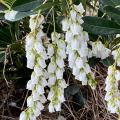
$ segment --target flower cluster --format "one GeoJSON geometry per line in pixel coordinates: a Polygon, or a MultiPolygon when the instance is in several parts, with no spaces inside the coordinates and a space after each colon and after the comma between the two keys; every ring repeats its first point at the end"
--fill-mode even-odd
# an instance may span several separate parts
{"type": "Polygon", "coordinates": [[[120,47],[119,47],[113,51],[112,52],[113,57],[115,61],[115,65],[114,66],[110,66],[108,69],[108,75],[106,79],[106,89],[107,93],[106,94],[105,99],[107,102],[108,106],[108,110],[112,113],[117,113],[119,116],[119,120],[120,118],[120,90],[118,89],[120,77],[120,70],[118,70],[117,71],[116,66],[120,66],[120,47]]]}
{"type": "Polygon", "coordinates": [[[103,45],[101,41],[97,41],[95,42],[91,42],[92,50],[92,56],[94,56],[98,58],[104,59],[108,57],[111,51],[112,50],[108,50],[110,49],[106,48],[104,44],[103,45]]]}
{"type": "Polygon", "coordinates": [[[27,85],[27,89],[32,91],[32,95],[27,98],[27,104],[28,108],[27,110],[22,112],[20,116],[20,120],[36,120],[36,116],[37,118],[39,116],[41,112],[44,108],[43,104],[46,102],[46,99],[44,95],[44,87],[47,86],[47,82],[46,79],[48,79],[48,75],[46,69],[45,71],[46,65],[46,60],[48,59],[47,54],[45,48],[43,44],[44,39],[46,38],[46,34],[42,31],[43,26],[42,25],[44,22],[44,17],[41,15],[32,15],[30,19],[30,24],[31,32],[27,35],[26,40],[26,47],[25,45],[26,51],[27,63],[27,67],[34,70],[31,76],[31,80],[28,81],[27,85]]]}
{"type": "Polygon", "coordinates": [[[87,58],[90,57],[91,57],[92,54],[89,53],[91,53],[89,48],[88,47],[88,43],[87,43],[89,40],[88,33],[82,30],[84,29],[81,26],[82,22],[83,24],[82,16],[84,15],[81,15],[85,12],[83,7],[81,3],[78,5],[72,5],[71,8],[69,15],[62,21],[62,28],[64,32],[65,30],[65,38],[67,45],[67,52],[68,56],[69,66],[72,70],[73,72],[73,74],[77,80],[82,81],[82,85],[87,85],[88,81],[88,77],[91,76],[92,78],[92,72],[90,66],[89,66],[87,58]]]}
{"type": "Polygon", "coordinates": [[[118,88],[118,82],[120,79],[120,71],[115,69],[117,68],[113,65],[111,66],[109,66],[108,71],[108,75],[106,79],[106,85],[105,89],[106,91],[105,100],[107,101],[108,109],[111,113],[118,113],[120,116],[120,92],[118,88]]]}
{"type": "Polygon", "coordinates": [[[48,86],[50,87],[50,91],[48,95],[48,100],[50,100],[49,108],[49,112],[60,111],[61,109],[61,103],[65,101],[64,96],[64,88],[68,87],[67,86],[67,83],[66,85],[64,78],[63,80],[64,66],[64,60],[66,57],[66,51],[65,53],[66,46],[64,40],[61,35],[62,34],[59,34],[55,32],[53,32],[51,36],[52,40],[52,44],[51,42],[48,46],[48,55],[50,59],[50,62],[48,66],[48,75],[49,73],[48,86]]]}

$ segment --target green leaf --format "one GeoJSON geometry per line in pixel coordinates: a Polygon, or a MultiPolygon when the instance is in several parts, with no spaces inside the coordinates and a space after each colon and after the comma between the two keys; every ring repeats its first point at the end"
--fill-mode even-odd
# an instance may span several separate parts
{"type": "Polygon", "coordinates": [[[106,6],[104,9],[105,12],[112,18],[119,23],[120,23],[120,10],[111,6],[106,6]]]}
{"type": "Polygon", "coordinates": [[[65,95],[66,100],[67,99],[71,96],[73,96],[73,98],[74,102],[75,102],[81,106],[82,108],[84,106],[85,102],[85,100],[80,90],[80,87],[78,85],[74,84],[72,85],[71,85],[66,88],[65,89],[65,93],[64,91],[65,95]]]}
{"type": "MultiPolygon", "coordinates": [[[[26,2],[27,1],[23,2],[21,2],[15,1],[19,3],[15,3],[13,6],[13,10],[15,10],[21,12],[26,12],[30,11],[34,9],[43,3],[43,0],[29,0],[26,2]],[[16,4],[17,4],[17,5],[16,6],[16,4]]],[[[20,1],[21,0],[19,0],[19,1],[20,1]]]]}
{"type": "Polygon", "coordinates": [[[114,61],[115,62],[112,58],[113,57],[109,57],[103,60],[102,61],[103,64],[109,67],[109,66],[113,65],[114,61]]]}
{"type": "Polygon", "coordinates": [[[100,0],[100,4],[101,8],[104,8],[106,6],[111,6],[115,7],[119,5],[120,5],[120,0],[100,0]]]}
{"type": "Polygon", "coordinates": [[[83,27],[87,32],[99,35],[104,35],[115,34],[119,34],[120,32],[120,25],[112,21],[103,19],[103,18],[96,17],[86,16],[87,17],[83,17],[84,22],[82,26],[83,26],[83,27]]]}
{"type": "Polygon", "coordinates": [[[65,89],[65,97],[67,100],[67,98],[76,94],[79,92],[80,92],[80,87],[78,85],[72,84],[74,85],[71,85],[66,88],[65,89]]]}
{"type": "Polygon", "coordinates": [[[91,67],[93,67],[97,64],[99,63],[100,59],[101,58],[91,57],[93,58],[89,58],[88,62],[91,67]]]}
{"type": "Polygon", "coordinates": [[[52,8],[52,6],[58,5],[59,7],[60,3],[54,2],[55,3],[51,2],[47,2],[47,3],[42,4],[38,7],[33,10],[34,11],[38,11],[39,10],[44,11],[48,9],[52,8]]]}
{"type": "Polygon", "coordinates": [[[35,12],[39,10],[43,11],[50,8],[54,5],[58,5],[58,3],[55,3],[55,4],[51,2],[48,2],[44,4],[42,4],[42,1],[38,0],[39,1],[35,1],[20,5],[21,6],[17,6],[13,8],[15,10],[19,12],[15,15],[15,17],[16,18],[9,20],[13,22],[21,20],[21,19],[31,15],[34,14],[35,14],[35,12]]]}
{"type": "Polygon", "coordinates": [[[14,7],[26,4],[27,3],[29,3],[35,1],[41,1],[39,0],[16,0],[13,5],[13,7],[14,7]]]}
{"type": "MultiPolygon", "coordinates": [[[[82,92],[79,92],[72,97],[74,97],[73,100],[76,104],[77,102],[77,108],[79,104],[80,107],[84,107],[86,101],[85,100],[85,99],[81,93],[82,92]]],[[[76,107],[75,106],[75,108],[76,108],[76,107]]]]}
{"type": "Polygon", "coordinates": [[[12,19],[13,22],[21,20],[21,19],[31,15],[35,13],[28,11],[30,12],[18,12],[13,20],[12,19]]]}

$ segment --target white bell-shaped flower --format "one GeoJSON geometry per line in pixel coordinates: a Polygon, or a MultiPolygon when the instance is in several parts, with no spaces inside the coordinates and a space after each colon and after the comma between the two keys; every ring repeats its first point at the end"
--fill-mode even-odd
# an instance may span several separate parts
{"type": "Polygon", "coordinates": [[[83,29],[81,26],[80,27],[78,23],[72,23],[70,27],[70,29],[74,36],[75,35],[79,35],[83,29]]]}
{"type": "Polygon", "coordinates": [[[74,5],[75,10],[80,13],[83,14],[85,11],[81,2],[79,5],[74,5]]]}
{"type": "Polygon", "coordinates": [[[27,106],[30,107],[34,107],[34,102],[32,96],[29,96],[27,99],[27,106]]]}
{"type": "Polygon", "coordinates": [[[48,66],[48,73],[54,73],[55,72],[57,67],[55,63],[50,63],[48,66]]]}
{"type": "Polygon", "coordinates": [[[55,112],[55,109],[53,105],[52,104],[51,102],[49,105],[49,111],[50,113],[55,112]]]}
{"type": "Polygon", "coordinates": [[[20,115],[19,120],[27,120],[27,114],[24,110],[20,115]]]}
{"type": "Polygon", "coordinates": [[[71,10],[70,12],[70,16],[73,21],[75,21],[77,18],[77,14],[75,10],[71,10]]]}
{"type": "Polygon", "coordinates": [[[27,84],[27,87],[25,87],[29,90],[33,90],[35,86],[34,82],[31,80],[29,80],[27,84]]]}
{"type": "Polygon", "coordinates": [[[48,85],[51,86],[55,84],[56,80],[57,79],[55,74],[50,74],[49,76],[48,85]]]}
{"type": "Polygon", "coordinates": [[[50,59],[52,55],[53,57],[54,52],[54,48],[52,44],[49,44],[48,47],[48,49],[47,53],[49,57],[50,59]]]}
{"type": "Polygon", "coordinates": [[[63,31],[67,31],[70,27],[70,23],[68,19],[64,19],[62,22],[62,29],[63,31]]]}
{"type": "Polygon", "coordinates": [[[64,69],[57,68],[56,71],[56,75],[57,79],[62,79],[63,77],[63,75],[64,69]]]}
{"type": "Polygon", "coordinates": [[[115,75],[115,79],[119,81],[120,79],[120,71],[118,70],[116,70],[115,75]]]}

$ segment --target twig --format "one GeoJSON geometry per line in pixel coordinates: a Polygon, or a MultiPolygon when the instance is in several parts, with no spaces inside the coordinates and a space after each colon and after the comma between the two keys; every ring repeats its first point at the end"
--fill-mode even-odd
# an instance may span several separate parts
{"type": "Polygon", "coordinates": [[[9,84],[6,78],[5,73],[6,64],[7,58],[6,60],[7,54],[8,47],[7,49],[6,47],[5,57],[3,70],[3,76],[6,83],[9,88],[9,84]]]}
{"type": "Polygon", "coordinates": [[[25,104],[28,94],[29,90],[28,90],[25,97],[23,104],[21,108],[22,111],[23,109],[25,104]]]}

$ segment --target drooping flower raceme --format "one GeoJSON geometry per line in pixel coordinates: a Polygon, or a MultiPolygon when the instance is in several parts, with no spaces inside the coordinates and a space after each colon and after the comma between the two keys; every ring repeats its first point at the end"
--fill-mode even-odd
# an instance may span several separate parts
{"type": "Polygon", "coordinates": [[[118,47],[118,48],[112,51],[112,54],[115,61],[115,65],[114,66],[110,66],[108,69],[108,75],[106,79],[106,86],[105,90],[106,90],[105,100],[107,101],[108,109],[111,113],[117,113],[119,116],[119,120],[120,118],[120,90],[118,89],[120,78],[120,70],[116,68],[118,67],[115,66],[120,66],[120,47],[118,47]]]}
{"type": "Polygon", "coordinates": [[[116,113],[120,115],[120,92],[118,88],[118,80],[120,80],[120,71],[115,69],[117,68],[113,65],[111,66],[109,66],[108,71],[108,75],[106,79],[106,83],[105,81],[106,85],[105,89],[106,91],[105,99],[107,102],[108,110],[112,113],[116,113]]]}
{"type": "Polygon", "coordinates": [[[64,68],[65,64],[64,66],[64,60],[66,57],[66,51],[65,53],[66,47],[65,42],[63,37],[59,34],[55,32],[53,32],[51,36],[52,38],[52,44],[51,42],[48,46],[48,55],[50,59],[50,62],[48,66],[48,75],[49,73],[48,86],[50,87],[50,91],[48,95],[48,100],[50,100],[49,108],[49,112],[60,111],[61,109],[61,103],[65,101],[64,94],[64,88],[68,87],[67,86],[67,84],[66,84],[64,79],[63,78],[64,68]]]}
{"type": "Polygon", "coordinates": [[[27,35],[26,40],[26,47],[25,45],[26,51],[27,63],[27,67],[34,70],[31,76],[31,80],[28,81],[27,85],[27,89],[32,91],[32,95],[27,98],[27,106],[28,106],[27,110],[22,112],[20,116],[20,120],[36,120],[36,119],[41,113],[41,112],[44,108],[43,104],[46,102],[46,99],[44,95],[44,87],[47,86],[47,82],[46,79],[48,79],[48,75],[46,69],[46,60],[48,59],[45,47],[44,48],[43,42],[46,37],[46,35],[42,30],[43,26],[42,25],[44,22],[44,17],[41,15],[32,15],[30,19],[30,24],[31,32],[27,35]]]}
{"type": "Polygon", "coordinates": [[[95,84],[95,82],[93,78],[93,74],[89,65],[88,62],[87,58],[91,56],[89,53],[91,53],[87,43],[89,40],[88,33],[82,30],[84,29],[81,26],[82,22],[83,24],[82,16],[84,15],[81,15],[85,12],[83,7],[81,3],[78,5],[72,5],[71,8],[69,15],[62,21],[62,28],[64,32],[65,30],[65,38],[67,45],[67,52],[68,56],[69,66],[72,70],[73,74],[77,80],[82,81],[82,85],[87,85],[88,81],[88,77],[93,79],[90,81],[89,82],[91,86],[92,84],[92,88],[95,84]]]}

